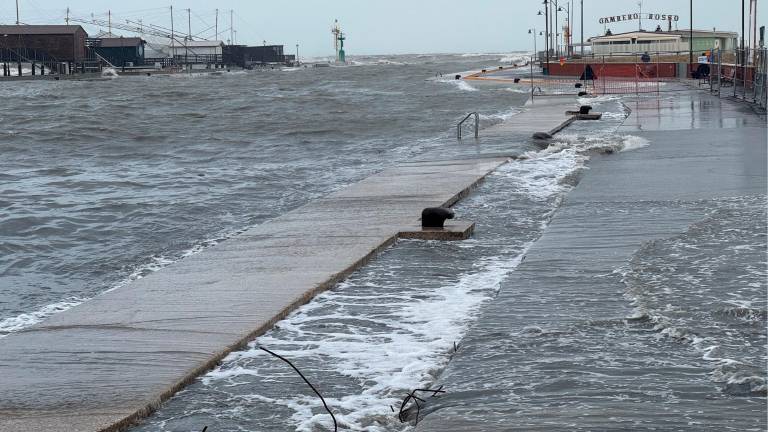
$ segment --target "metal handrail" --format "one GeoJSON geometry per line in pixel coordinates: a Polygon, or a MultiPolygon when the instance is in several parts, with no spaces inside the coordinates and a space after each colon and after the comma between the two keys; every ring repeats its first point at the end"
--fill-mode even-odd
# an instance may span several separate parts
{"type": "Polygon", "coordinates": [[[471,112],[464,117],[457,125],[457,139],[462,140],[462,127],[463,123],[469,119],[470,117],[474,116],[475,121],[474,134],[476,140],[479,136],[479,114],[476,112],[471,112]]]}

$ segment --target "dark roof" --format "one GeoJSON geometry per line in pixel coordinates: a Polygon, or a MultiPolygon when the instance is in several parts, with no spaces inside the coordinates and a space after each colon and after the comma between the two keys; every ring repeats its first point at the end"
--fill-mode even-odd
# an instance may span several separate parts
{"type": "Polygon", "coordinates": [[[118,37],[116,38],[102,38],[101,41],[100,46],[106,48],[110,48],[130,46],[137,46],[144,43],[143,39],[136,37],[118,37]]]}
{"type": "Polygon", "coordinates": [[[80,25],[4,25],[0,25],[0,35],[17,35],[40,34],[55,35],[70,34],[74,34],[79,31],[86,32],[80,25]]]}

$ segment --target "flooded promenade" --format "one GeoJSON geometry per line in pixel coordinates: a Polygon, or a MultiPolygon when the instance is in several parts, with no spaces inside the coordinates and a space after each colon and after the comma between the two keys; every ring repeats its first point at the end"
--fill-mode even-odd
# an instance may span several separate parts
{"type": "MultiPolygon", "coordinates": [[[[335,70],[234,74],[218,77],[137,77],[93,84],[118,94],[119,105],[83,93],[70,125],[56,123],[55,109],[42,111],[45,127],[36,129],[6,106],[0,112],[10,123],[2,206],[14,210],[0,222],[6,253],[1,276],[16,289],[0,287],[7,300],[0,307],[0,370],[12,389],[0,398],[0,430],[37,430],[67,424],[67,430],[117,430],[146,415],[132,431],[231,430],[333,430],[333,423],[319,400],[291,368],[259,349],[265,347],[290,359],[323,394],[342,431],[473,430],[641,429],[645,428],[761,430],[765,427],[765,210],[766,188],[765,119],[744,106],[674,82],[667,94],[533,98],[513,85],[441,79],[435,71],[469,70],[480,61],[496,62],[499,58],[420,56],[371,60],[369,64],[335,70]],[[454,242],[397,239],[399,232],[416,227],[422,207],[452,204],[459,219],[476,223],[472,239],[454,242]],[[530,135],[555,129],[567,119],[563,111],[588,103],[604,116],[598,121],[575,122],[557,133],[545,148],[530,135]],[[442,393],[400,419],[396,413],[409,390],[442,386],[442,393]],[[481,107],[479,139],[455,140],[456,121],[481,107]],[[116,108],[146,106],[136,87],[160,101],[173,96],[178,104],[150,104],[151,118],[138,118],[116,108]],[[74,149],[53,167],[43,167],[64,138],[74,149]],[[246,89],[233,107],[216,97],[216,89],[246,89]],[[104,113],[121,135],[91,124],[93,113],[104,113]],[[304,106],[316,115],[298,119],[284,114],[304,106]],[[21,151],[30,138],[39,145],[34,151],[21,151]],[[269,98],[271,104],[253,104],[253,97],[269,98]],[[413,81],[414,74],[436,78],[413,81]]],[[[34,106],[42,97],[78,105],[60,95],[77,93],[81,84],[60,82],[53,89],[36,82],[21,93],[20,103],[34,106]]]]}
{"type": "Polygon", "coordinates": [[[766,314],[766,121],[745,105],[721,100],[694,90],[665,99],[628,97],[625,102],[633,111],[618,129],[647,140],[646,146],[630,152],[592,156],[585,174],[558,211],[543,236],[528,251],[522,264],[503,282],[498,296],[489,303],[433,386],[443,385],[445,395],[428,399],[417,431],[576,430],[646,430],[650,429],[760,431],[766,428],[765,318],[766,314]]]}

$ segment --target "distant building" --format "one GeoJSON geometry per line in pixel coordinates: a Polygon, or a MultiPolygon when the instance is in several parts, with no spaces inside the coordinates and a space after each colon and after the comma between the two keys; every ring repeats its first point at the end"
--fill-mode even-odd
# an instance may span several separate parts
{"type": "Polygon", "coordinates": [[[20,52],[24,58],[35,59],[48,62],[69,62],[78,63],[83,61],[87,58],[86,45],[86,39],[88,35],[80,25],[0,25],[0,51],[9,51],[20,52]]]}
{"type": "MultiPolygon", "coordinates": [[[[646,52],[653,53],[680,53],[689,52],[690,46],[690,30],[678,30],[676,31],[656,31],[652,32],[638,31],[594,37],[589,39],[592,46],[593,55],[608,55],[642,53],[646,52]]],[[[717,48],[724,50],[736,50],[738,33],[732,32],[693,30],[693,51],[705,51],[717,48]]]]}
{"type": "Polygon", "coordinates": [[[225,47],[224,58],[224,63],[237,65],[244,68],[251,67],[255,65],[278,64],[284,64],[288,61],[285,54],[283,45],[243,46],[245,45],[229,45],[225,47]]]}
{"type": "Polygon", "coordinates": [[[177,63],[198,64],[218,64],[223,62],[223,53],[225,44],[221,41],[174,41],[168,48],[171,55],[177,63]]]}
{"type": "Polygon", "coordinates": [[[139,66],[144,64],[145,54],[145,41],[137,37],[111,37],[107,38],[88,39],[88,44],[95,50],[97,54],[105,59],[114,66],[139,66]]]}

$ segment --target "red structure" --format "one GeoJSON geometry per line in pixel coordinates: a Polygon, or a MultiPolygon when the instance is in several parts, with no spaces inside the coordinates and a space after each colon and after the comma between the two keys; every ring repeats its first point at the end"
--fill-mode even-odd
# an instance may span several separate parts
{"type": "MultiPolygon", "coordinates": [[[[677,71],[677,65],[674,63],[593,63],[588,65],[590,65],[594,73],[597,77],[649,78],[672,78],[676,77],[677,71]]],[[[567,63],[563,64],[555,63],[549,63],[550,76],[563,76],[576,77],[581,76],[587,65],[582,63],[567,63]]]]}
{"type": "Polygon", "coordinates": [[[86,42],[87,34],[81,26],[77,25],[0,25],[0,51],[18,52],[20,56],[30,58],[24,53],[30,51],[42,53],[59,62],[65,62],[80,63],[86,59],[86,42]]]}

